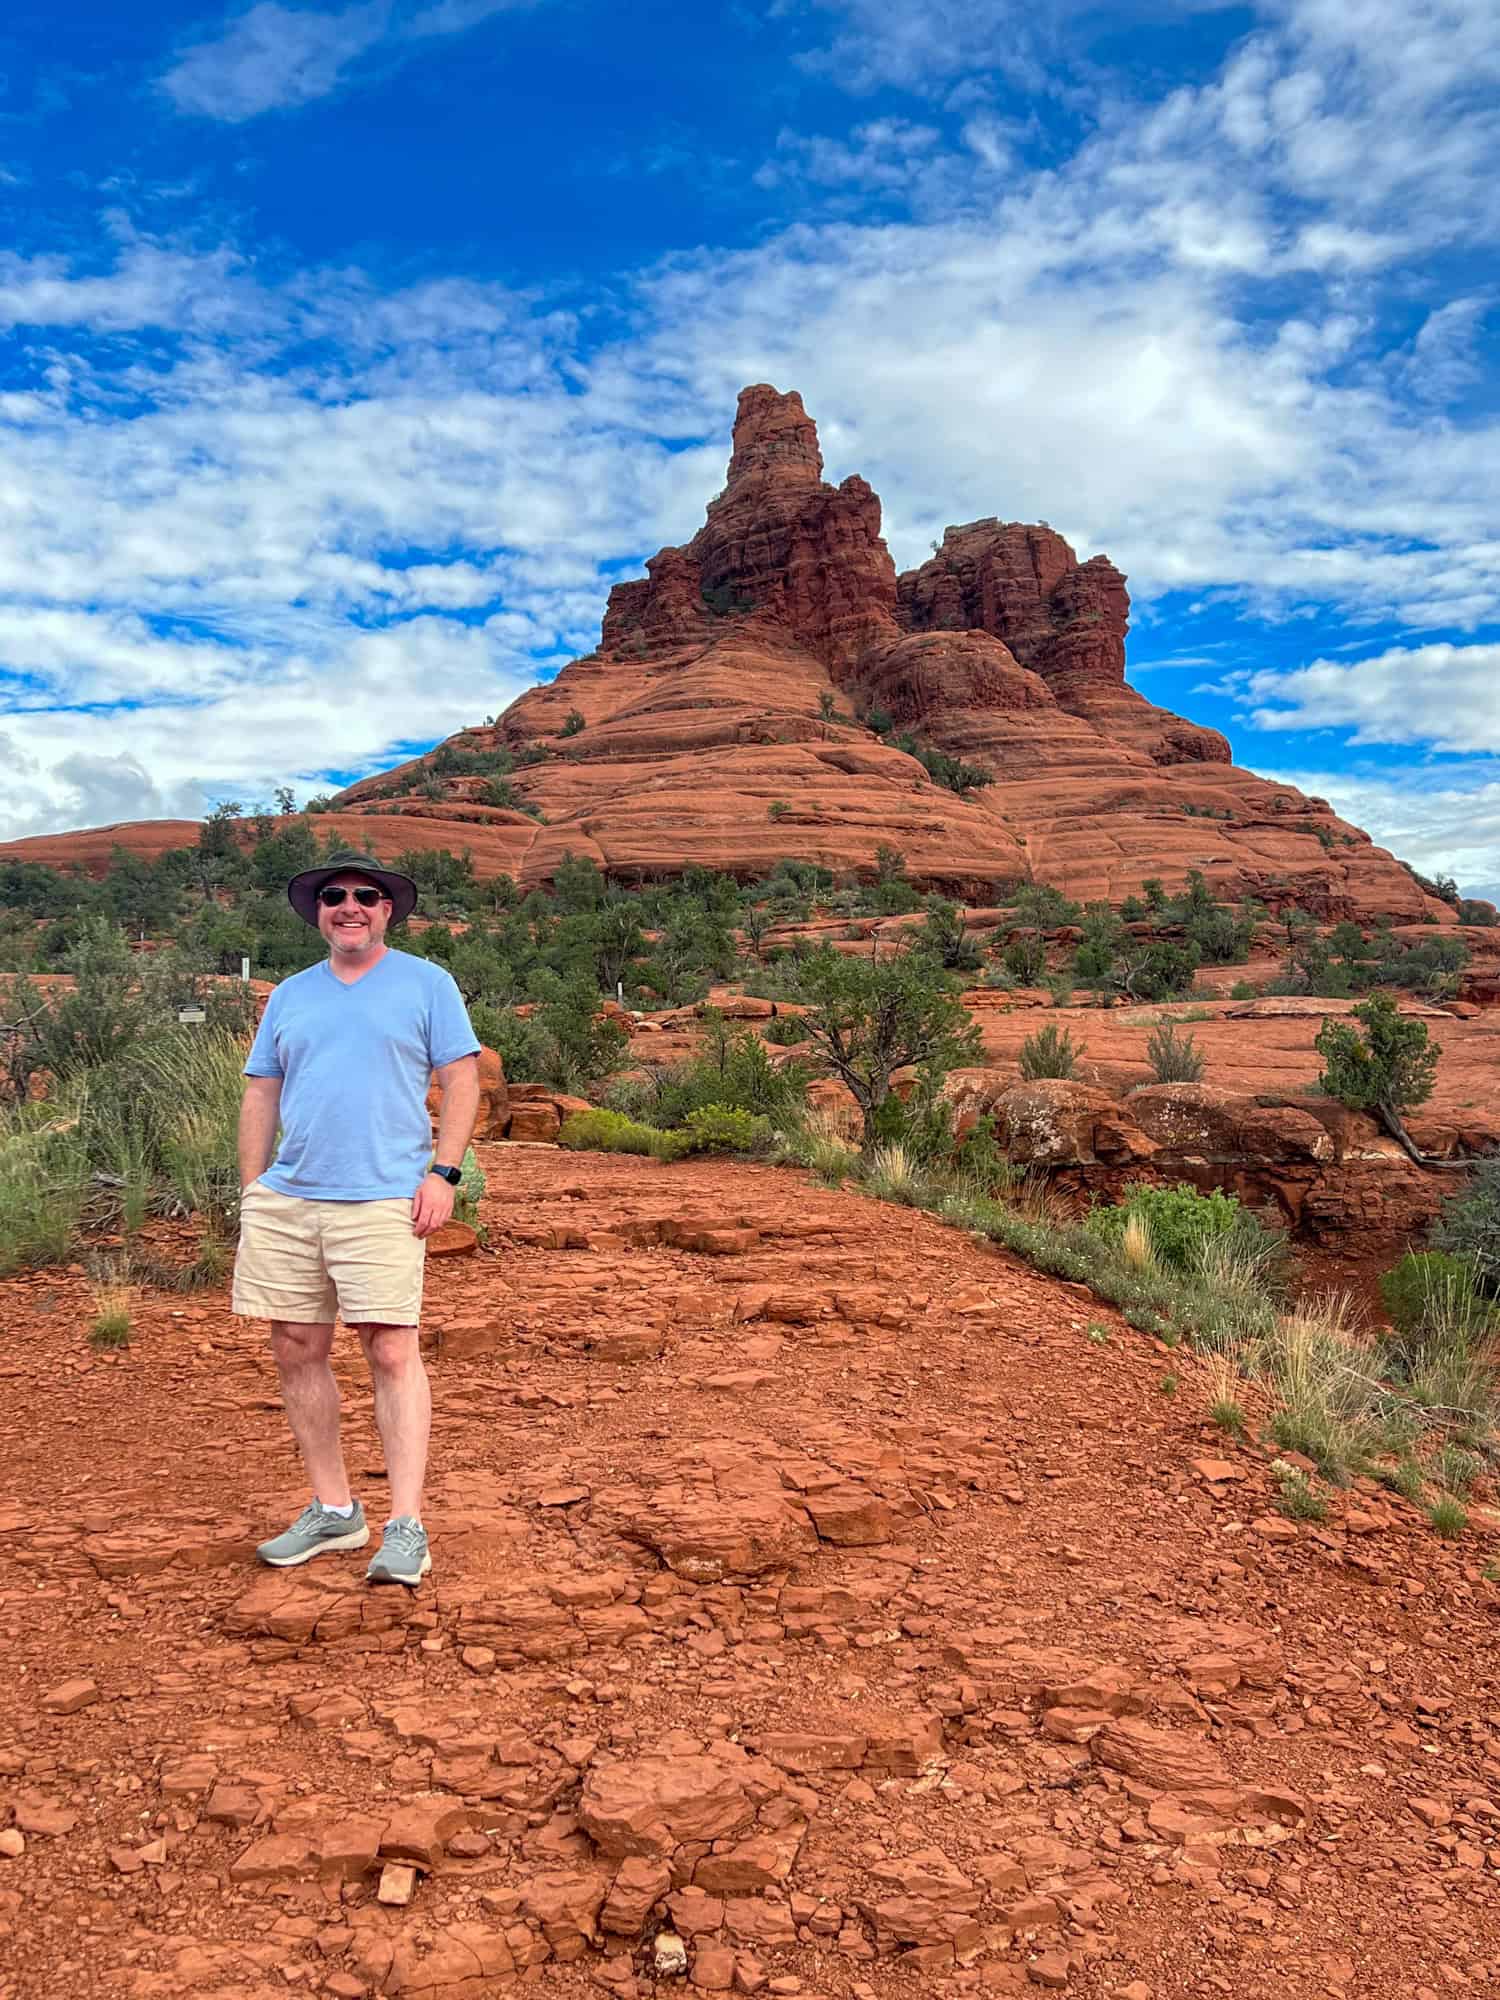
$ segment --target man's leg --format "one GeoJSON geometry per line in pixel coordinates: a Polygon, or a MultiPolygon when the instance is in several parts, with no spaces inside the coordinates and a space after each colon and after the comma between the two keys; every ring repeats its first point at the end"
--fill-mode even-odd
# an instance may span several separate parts
{"type": "Polygon", "coordinates": [[[417,1327],[369,1324],[356,1326],[369,1363],[373,1380],[375,1417],[383,1447],[389,1483],[391,1518],[410,1517],[420,1521],[431,1420],[431,1393],[421,1354],[417,1327]]]}
{"type": "Polygon", "coordinates": [[[340,1440],[340,1397],[329,1361],[334,1335],[334,1323],[276,1322],[272,1323],[272,1348],[288,1420],[298,1445],[313,1494],[326,1507],[343,1508],[351,1499],[340,1440]]]}

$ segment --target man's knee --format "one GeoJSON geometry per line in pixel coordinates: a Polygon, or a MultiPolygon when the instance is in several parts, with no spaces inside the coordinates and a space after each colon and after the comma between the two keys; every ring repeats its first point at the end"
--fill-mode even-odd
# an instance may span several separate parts
{"type": "Polygon", "coordinates": [[[409,1326],[363,1325],[357,1330],[371,1369],[375,1374],[390,1379],[398,1379],[421,1368],[418,1328],[409,1326]]]}
{"type": "Polygon", "coordinates": [[[273,1358],[279,1370],[294,1369],[326,1363],[331,1353],[334,1331],[333,1324],[273,1322],[271,1328],[271,1343],[273,1358]]]}

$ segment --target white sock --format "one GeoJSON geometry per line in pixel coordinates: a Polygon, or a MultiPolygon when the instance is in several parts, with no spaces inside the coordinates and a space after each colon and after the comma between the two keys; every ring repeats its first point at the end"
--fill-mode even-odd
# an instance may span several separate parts
{"type": "Polygon", "coordinates": [[[351,1501],[345,1505],[336,1507],[320,1502],[323,1511],[337,1516],[341,1518],[351,1518],[355,1503],[351,1501]]]}

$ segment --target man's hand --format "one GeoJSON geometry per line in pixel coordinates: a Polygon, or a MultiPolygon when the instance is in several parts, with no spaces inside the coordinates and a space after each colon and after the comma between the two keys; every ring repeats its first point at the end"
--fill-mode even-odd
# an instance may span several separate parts
{"type": "Polygon", "coordinates": [[[425,1178],[414,1197],[412,1222],[414,1235],[422,1239],[451,1220],[456,1192],[455,1188],[439,1175],[429,1173],[425,1178]]]}

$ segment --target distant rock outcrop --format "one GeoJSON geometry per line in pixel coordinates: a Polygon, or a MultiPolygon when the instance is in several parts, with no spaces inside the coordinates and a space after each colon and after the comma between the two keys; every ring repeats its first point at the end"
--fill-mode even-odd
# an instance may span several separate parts
{"type": "MultiPolygon", "coordinates": [[[[1294,901],[1328,919],[1413,921],[1451,915],[1396,861],[1321,801],[1233,766],[1224,737],[1149,704],[1124,678],[1129,599],[1124,576],[1102,555],[1083,562],[1050,527],[982,520],[948,530],[932,559],[899,577],[882,538],[879,498],[860,476],[826,484],[816,430],[799,397],[757,384],[741,392],[727,481],[692,541],[653,556],[644,577],[611,590],[599,649],[520,697],[496,722],[453,741],[470,749],[545,750],[510,780],[523,810],[493,802],[487,779],[423,759],[349,787],[320,824],[385,857],[404,847],[469,847],[479,871],[544,882],[569,851],[628,881],[664,877],[695,864],[755,877],[788,855],[868,878],[882,843],[902,851],[912,880],[981,902],[1020,878],[1051,882],[1078,899],[1122,898],[1156,876],[1171,890],[1198,868],[1221,897],[1259,896],[1275,907],[1294,901]],[[864,723],[881,710],[897,732],[990,775],[983,788],[954,791],[864,723]]],[[[103,857],[98,834],[13,843],[0,852],[95,866],[103,857]]],[[[109,831],[137,853],[191,837],[177,822],[109,831]]]]}

